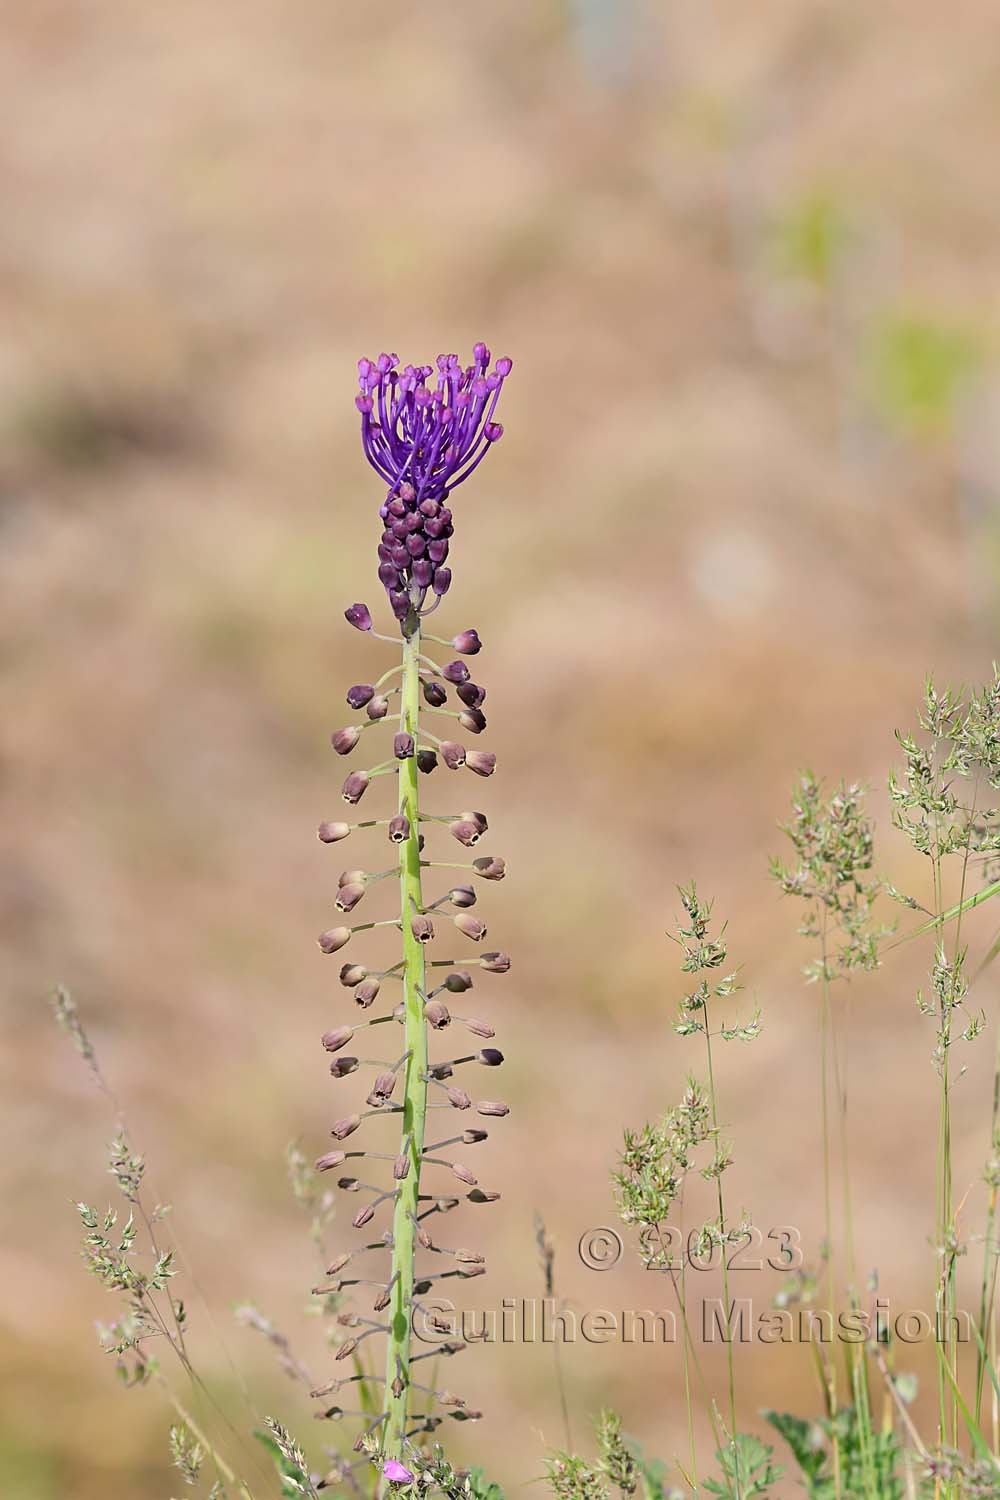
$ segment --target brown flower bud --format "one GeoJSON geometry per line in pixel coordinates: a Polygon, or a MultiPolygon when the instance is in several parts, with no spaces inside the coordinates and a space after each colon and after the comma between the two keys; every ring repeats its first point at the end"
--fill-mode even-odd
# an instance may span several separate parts
{"type": "Polygon", "coordinates": [[[390,821],[388,827],[388,834],[390,841],[398,844],[407,841],[410,836],[410,824],[408,819],[405,815],[397,814],[390,821]]]}
{"type": "Polygon", "coordinates": [[[487,929],[486,924],[478,919],[460,911],[452,920],[457,929],[473,941],[478,942],[486,935],[487,929]]]}
{"type": "Polygon", "coordinates": [[[428,1071],[430,1077],[440,1081],[452,1076],[454,1071],[453,1064],[448,1061],[444,1061],[429,1066],[428,1071]]]}
{"type": "Polygon", "coordinates": [[[413,757],[415,748],[413,736],[407,732],[402,732],[395,733],[393,744],[394,757],[399,760],[405,760],[413,757]]]}
{"type": "Polygon", "coordinates": [[[354,999],[361,1008],[368,1008],[374,1001],[380,990],[380,981],[375,978],[367,978],[356,988],[354,999]]]}
{"type": "Polygon", "coordinates": [[[330,1065],[330,1072],[333,1077],[338,1078],[345,1077],[357,1070],[359,1063],[359,1058],[345,1054],[334,1059],[330,1065]]]}
{"type": "Polygon", "coordinates": [[[479,776],[488,777],[494,773],[496,766],[496,756],[493,752],[469,751],[466,757],[466,766],[479,776]]]}
{"type": "Polygon", "coordinates": [[[339,1361],[349,1358],[354,1352],[358,1346],[358,1339],[354,1338],[349,1338],[338,1349],[335,1359],[339,1361]]]}
{"type": "Polygon", "coordinates": [[[457,696],[466,706],[472,708],[480,708],[486,697],[486,689],[468,679],[457,687],[457,696]]]}
{"type": "Polygon", "coordinates": [[[374,1216],[374,1208],[370,1203],[361,1208],[354,1216],[352,1220],[353,1227],[359,1229],[369,1222],[374,1216]]]}
{"type": "Polygon", "coordinates": [[[338,878],[338,888],[343,887],[349,884],[359,884],[364,885],[368,878],[368,872],[360,869],[342,871],[338,878]]]}
{"type": "MultiPolygon", "coordinates": [[[[315,1169],[320,1172],[329,1170],[341,1164],[346,1158],[346,1152],[334,1150],[319,1156],[315,1162],[315,1169]]],[[[347,1257],[342,1257],[339,1263],[335,1263],[334,1267],[330,1268],[327,1274],[332,1275],[346,1261],[347,1257]]]]}
{"type": "Polygon", "coordinates": [[[466,971],[455,971],[447,975],[443,985],[450,993],[463,993],[473,987],[473,981],[470,974],[466,971]]]}
{"type": "Polygon", "coordinates": [[[446,680],[454,685],[461,684],[468,681],[470,677],[469,667],[463,662],[455,660],[446,664],[442,671],[442,675],[446,680]]]}
{"type": "Polygon", "coordinates": [[[420,943],[426,943],[434,938],[434,929],[432,921],[428,916],[422,914],[414,917],[411,922],[411,930],[414,937],[420,943]]]}
{"type": "Polygon", "coordinates": [[[350,927],[338,927],[323,932],[317,940],[322,951],[326,954],[331,954],[337,951],[348,943],[352,934],[350,927]]]}
{"type": "Polygon", "coordinates": [[[476,1128],[468,1128],[463,1133],[463,1142],[466,1144],[473,1144],[488,1139],[488,1132],[484,1130],[476,1128]]]}
{"type": "Polygon", "coordinates": [[[391,1071],[383,1071],[377,1075],[367,1101],[372,1107],[378,1107],[391,1097],[396,1083],[396,1074],[391,1071]]]}
{"type": "Polygon", "coordinates": [[[505,973],[509,971],[511,964],[509,956],[502,952],[489,952],[483,954],[479,961],[480,966],[489,972],[500,973],[505,973]]]}
{"type": "Polygon", "coordinates": [[[419,771],[424,774],[430,774],[437,766],[437,757],[436,753],[428,748],[422,748],[417,751],[416,760],[419,771]]]}
{"type": "Polygon", "coordinates": [[[471,885],[453,887],[449,893],[449,899],[452,904],[464,909],[475,905],[477,900],[477,894],[471,885]]]}
{"type": "Polygon", "coordinates": [[[468,1201],[476,1203],[486,1203],[500,1200],[501,1194],[497,1191],[492,1191],[486,1190],[476,1187],[471,1192],[466,1195],[468,1201]]]}
{"type": "Polygon", "coordinates": [[[487,1023],[473,1018],[463,1018],[467,1028],[471,1033],[484,1039],[489,1039],[495,1036],[495,1029],[487,1023]]]}
{"type": "Polygon", "coordinates": [[[380,1292],[373,1304],[373,1311],[380,1312],[386,1309],[389,1305],[391,1298],[391,1294],[387,1288],[380,1292]]]}
{"type": "Polygon", "coordinates": [[[449,831],[460,843],[467,847],[472,847],[478,842],[482,835],[482,831],[478,825],[470,820],[460,819],[449,823],[449,831]]]}
{"type": "Polygon", "coordinates": [[[462,767],[466,762],[466,749],[461,743],[450,741],[442,741],[439,747],[441,757],[448,768],[454,770],[462,767]]]}
{"type": "Polygon", "coordinates": [[[480,1049],[476,1059],[480,1064],[490,1067],[496,1067],[501,1065],[504,1060],[504,1055],[498,1049],[492,1048],[480,1049]]]}
{"type": "Polygon", "coordinates": [[[361,964],[345,964],[341,969],[339,976],[340,983],[346,987],[355,987],[367,978],[367,969],[361,964]]]}
{"type": "Polygon", "coordinates": [[[349,805],[355,805],[360,802],[370,783],[370,779],[367,773],[363,771],[351,773],[346,779],[342,788],[342,797],[349,805]]]}
{"type": "MultiPolygon", "coordinates": [[[[332,1128],[331,1134],[339,1140],[345,1139],[358,1129],[362,1121],[358,1114],[352,1114],[337,1121],[332,1128]]],[[[479,1111],[482,1112],[482,1106],[479,1111]]]]}
{"type": "Polygon", "coordinates": [[[371,721],[378,721],[384,719],[388,713],[389,707],[389,701],[387,697],[377,693],[366,706],[366,714],[371,721]]]}
{"type": "Polygon", "coordinates": [[[465,708],[459,713],[458,721],[464,729],[473,734],[481,734],[487,726],[487,721],[485,716],[479,708],[465,708]]]}
{"type": "Polygon", "coordinates": [[[393,1176],[395,1180],[400,1181],[405,1180],[408,1175],[410,1167],[410,1156],[408,1150],[395,1157],[393,1168],[393,1176]]]}
{"type": "Polygon", "coordinates": [[[322,1037],[322,1044],[327,1051],[335,1052],[343,1048],[354,1035],[354,1027],[344,1026],[324,1033],[322,1037]]]}
{"type": "Polygon", "coordinates": [[[432,707],[441,707],[447,702],[447,692],[443,685],[433,680],[425,680],[423,684],[423,695],[427,703],[432,707]]]}
{"type": "MultiPolygon", "coordinates": [[[[464,1278],[469,1278],[485,1274],[487,1269],[485,1264],[477,1264],[473,1263],[463,1265],[457,1268],[460,1274],[464,1278]]],[[[470,1412],[466,1414],[471,1419],[478,1415],[470,1412]]],[[[499,1197],[499,1193],[495,1196],[499,1197]]]]}
{"type": "Polygon", "coordinates": [[[448,1025],[451,1018],[448,1008],[442,1003],[436,1000],[431,1000],[424,1006],[424,1015],[429,1025],[435,1030],[439,1030],[448,1025]]]}
{"type": "Polygon", "coordinates": [[[488,1117],[504,1117],[508,1115],[510,1111],[510,1107],[503,1102],[482,1100],[477,1104],[476,1109],[479,1114],[488,1117]]]}
{"type": "Polygon", "coordinates": [[[342,912],[350,913],[365,895],[365,886],[360,884],[349,884],[340,888],[338,895],[335,902],[335,907],[342,912]]]}
{"type": "Polygon", "coordinates": [[[396,1375],[392,1382],[391,1389],[394,1397],[398,1400],[402,1395],[405,1389],[404,1383],[400,1376],[396,1375]]]}
{"type": "Polygon", "coordinates": [[[448,1087],[447,1092],[448,1098],[453,1107],[462,1110],[468,1109],[471,1104],[471,1097],[463,1090],[456,1087],[448,1087]]]}
{"type": "Polygon", "coordinates": [[[485,1257],[480,1253],[465,1249],[460,1248],[455,1251],[455,1259],[461,1263],[474,1264],[485,1264],[485,1257]]]}
{"type": "Polygon", "coordinates": [[[365,706],[375,695],[375,687],[369,684],[356,684],[349,689],[346,696],[347,703],[352,709],[357,710],[365,706]]]}
{"type": "Polygon", "coordinates": [[[451,1170],[454,1176],[468,1186],[475,1187],[478,1181],[474,1175],[466,1168],[458,1163],[451,1163],[451,1170]]]}
{"type": "Polygon", "coordinates": [[[349,726],[333,732],[331,736],[331,743],[336,752],[340,755],[349,754],[357,744],[361,733],[360,726],[349,726]]]}
{"type": "Polygon", "coordinates": [[[350,824],[343,822],[325,821],[320,823],[317,832],[318,839],[325,843],[332,843],[347,837],[352,830],[350,824]]]}
{"type": "Polygon", "coordinates": [[[496,881],[504,879],[506,872],[506,864],[503,857],[483,856],[474,859],[472,863],[477,875],[484,879],[496,881]]]}
{"type": "MultiPolygon", "coordinates": [[[[327,1275],[334,1276],[347,1265],[351,1259],[353,1252],[349,1251],[337,1256],[327,1268],[327,1275]]],[[[338,1153],[330,1153],[335,1156],[338,1153]]],[[[345,1156],[345,1152],[340,1155],[345,1156]]],[[[336,1164],[331,1162],[332,1165],[336,1164]]]]}

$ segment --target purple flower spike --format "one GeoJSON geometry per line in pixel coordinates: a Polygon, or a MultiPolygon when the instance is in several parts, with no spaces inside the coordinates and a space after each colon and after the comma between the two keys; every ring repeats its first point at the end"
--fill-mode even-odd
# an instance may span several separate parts
{"type": "MultiPolygon", "coordinates": [[[[504,381],[512,370],[512,360],[500,357],[490,370],[490,349],[481,341],[474,346],[472,364],[462,367],[456,354],[441,354],[433,365],[399,367],[398,355],[382,353],[375,361],[364,357],[358,363],[360,393],[356,398],[364,450],[368,461],[389,487],[380,512],[385,526],[379,546],[379,578],[386,589],[395,618],[404,622],[411,608],[419,612],[429,591],[435,595],[434,606],[451,585],[451,570],[444,566],[453,530],[451,511],[443,502],[473,472],[504,431],[494,416],[504,381]]],[[[372,628],[365,606],[355,605],[347,618],[360,629],[372,628]],[[362,609],[365,616],[351,617],[362,609]]]]}
{"type": "Polygon", "coordinates": [[[394,1459],[387,1459],[383,1466],[383,1474],[386,1479],[394,1483],[404,1485],[412,1484],[415,1477],[413,1473],[401,1463],[394,1459]]]}

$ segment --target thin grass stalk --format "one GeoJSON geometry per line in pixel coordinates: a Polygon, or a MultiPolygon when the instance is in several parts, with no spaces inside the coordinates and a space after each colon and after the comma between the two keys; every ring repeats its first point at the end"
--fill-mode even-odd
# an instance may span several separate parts
{"type": "MultiPolygon", "coordinates": [[[[711,1039],[711,1028],[708,1002],[707,997],[704,1002],[703,1015],[706,1046],[709,1093],[712,1117],[713,1137],[717,1146],[719,1141],[719,1121],[711,1039]]],[[[721,1270],[724,1302],[727,1321],[730,1316],[729,1282],[726,1249],[726,1221],[721,1173],[716,1176],[717,1197],[721,1251],[721,1270]]],[[[730,1443],[735,1456],[738,1452],[736,1440],[737,1432],[736,1417],[735,1364],[731,1338],[727,1338],[726,1343],[728,1400],[730,1424],[730,1443]]],[[[734,1470],[735,1478],[736,1500],[741,1500],[742,1494],[738,1460],[734,1470]]]]}

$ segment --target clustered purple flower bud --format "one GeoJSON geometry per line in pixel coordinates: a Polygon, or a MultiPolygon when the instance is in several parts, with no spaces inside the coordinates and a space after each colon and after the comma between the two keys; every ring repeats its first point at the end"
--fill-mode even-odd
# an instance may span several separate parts
{"type": "MultiPolygon", "coordinates": [[[[407,365],[400,371],[398,356],[383,353],[374,361],[365,357],[358,362],[362,443],[368,460],[389,486],[380,514],[385,525],[379,546],[379,574],[395,617],[403,622],[412,609],[420,612],[429,591],[439,598],[449,590],[452,573],[446,565],[453,528],[451,510],[445,500],[478,466],[489,449],[502,435],[503,427],[493,418],[503,384],[513,365],[509,358],[499,358],[490,371],[490,350],[480,342],[474,346],[473,363],[463,368],[455,354],[438,355],[436,381],[434,367],[407,365]]],[[[348,612],[349,621],[361,629],[372,628],[363,605],[348,612]]]]}

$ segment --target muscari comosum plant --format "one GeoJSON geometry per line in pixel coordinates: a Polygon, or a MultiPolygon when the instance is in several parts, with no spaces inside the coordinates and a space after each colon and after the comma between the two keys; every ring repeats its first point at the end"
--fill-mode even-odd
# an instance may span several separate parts
{"type": "MultiPolygon", "coordinates": [[[[374,1453],[386,1480],[403,1485],[414,1480],[412,1438],[437,1426],[447,1413],[461,1419],[474,1415],[459,1398],[433,1391],[415,1378],[411,1342],[413,1313],[433,1282],[448,1276],[473,1277],[486,1269],[480,1252],[438,1244],[434,1221],[460,1200],[441,1188],[441,1174],[475,1204],[496,1199],[452,1151],[487,1139],[482,1120],[507,1115],[507,1104],[481,1097],[467,1074],[501,1065],[492,1026],[449,1008],[474,983],[468,969],[438,946],[482,943],[487,925],[476,915],[478,882],[503,879],[504,860],[487,854],[459,866],[436,846],[450,835],[467,851],[477,845],[488,824],[481,812],[461,810],[472,798],[449,781],[451,773],[491,776],[496,756],[433,733],[425,720],[476,737],[485,729],[485,690],[473,680],[465,659],[481,651],[478,633],[466,628],[450,639],[428,633],[425,624],[449,590],[453,491],[471,475],[503,433],[494,413],[511,363],[479,343],[467,368],[452,354],[439,356],[436,366],[400,366],[395,354],[359,361],[361,433],[365,456],[388,487],[381,509],[378,574],[400,633],[401,660],[372,683],[350,687],[346,700],[360,720],[332,734],[333,749],[343,757],[370,744],[369,731],[392,730],[390,753],[347,775],[341,795],[353,809],[380,779],[396,784],[394,809],[360,822],[332,821],[319,825],[320,840],[336,844],[357,829],[383,830],[399,859],[387,870],[348,869],[340,877],[336,910],[348,918],[375,886],[398,874],[398,910],[378,920],[331,927],[318,938],[323,953],[338,954],[368,929],[394,926],[401,935],[402,955],[387,968],[370,969],[354,951],[339,972],[359,1014],[323,1035],[335,1080],[375,1070],[365,1101],[339,1111],[332,1132],[337,1145],[317,1161],[318,1169],[359,1171],[339,1179],[340,1187],[365,1199],[352,1222],[365,1241],[343,1251],[328,1268],[336,1289],[372,1294],[372,1314],[341,1313],[348,1336],[338,1347],[337,1360],[354,1360],[354,1373],[330,1381],[319,1394],[328,1394],[353,1381],[381,1384],[380,1400],[355,1446],[374,1453]],[[422,806],[421,779],[443,765],[449,780],[443,809],[432,812],[422,806]],[[448,1038],[458,1022],[474,1040],[431,1059],[430,1036],[448,1038]],[[365,1345],[385,1335],[384,1375],[371,1372],[365,1345]],[[441,664],[424,649],[429,645],[459,654],[441,664]],[[463,884],[448,884],[454,868],[468,869],[463,884]],[[371,1047],[366,1038],[392,1037],[388,1048],[371,1047]],[[374,1062],[365,1054],[381,1050],[393,1055],[374,1062]],[[392,985],[388,1003],[370,1010],[392,985]],[[444,1128],[431,1128],[435,1110],[444,1128]]],[[[370,608],[358,602],[345,611],[348,623],[377,641],[396,641],[374,630],[370,608]]],[[[507,972],[506,954],[471,950],[481,971],[507,972]]],[[[455,1352],[447,1342],[435,1352],[455,1352]]]]}

